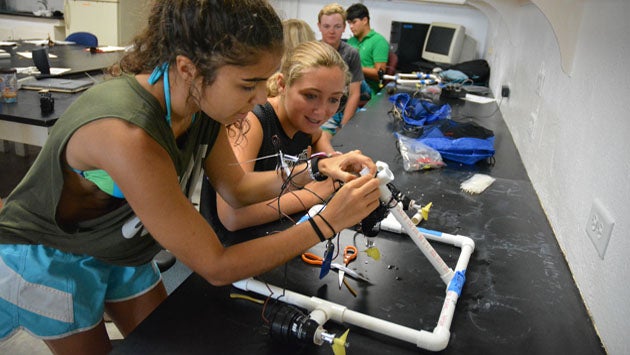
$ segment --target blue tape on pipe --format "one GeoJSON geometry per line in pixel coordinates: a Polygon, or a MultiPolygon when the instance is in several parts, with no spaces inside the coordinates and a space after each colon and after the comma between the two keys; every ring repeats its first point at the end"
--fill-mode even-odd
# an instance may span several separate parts
{"type": "Polygon", "coordinates": [[[433,235],[439,237],[443,236],[442,235],[442,232],[431,230],[419,227],[416,228],[422,233],[425,234],[433,235]]]}
{"type": "Polygon", "coordinates": [[[461,291],[465,282],[466,276],[465,278],[465,274],[466,270],[456,271],[451,280],[448,287],[448,291],[453,291],[457,293],[458,297],[461,295],[461,291]]]}

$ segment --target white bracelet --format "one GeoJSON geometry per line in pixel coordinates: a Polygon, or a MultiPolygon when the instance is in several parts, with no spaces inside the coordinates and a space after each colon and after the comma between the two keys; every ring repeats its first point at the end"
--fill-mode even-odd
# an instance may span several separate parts
{"type": "Polygon", "coordinates": [[[312,181],[315,181],[315,177],[312,170],[312,163],[310,159],[306,161],[307,167],[306,165],[306,169],[308,172],[309,176],[312,181]]]}
{"type": "Polygon", "coordinates": [[[327,176],[321,173],[319,170],[318,164],[321,159],[327,157],[327,155],[321,156],[323,155],[318,155],[316,156],[312,156],[310,160],[309,158],[310,166],[309,172],[311,177],[314,181],[323,181],[327,179],[327,176]]]}

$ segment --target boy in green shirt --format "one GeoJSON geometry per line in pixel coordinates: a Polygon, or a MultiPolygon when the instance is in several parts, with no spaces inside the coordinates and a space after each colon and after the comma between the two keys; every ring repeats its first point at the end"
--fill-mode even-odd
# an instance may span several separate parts
{"type": "Polygon", "coordinates": [[[357,3],[350,6],[347,10],[347,21],[354,36],[348,40],[348,44],[356,48],[359,52],[364,76],[373,93],[377,93],[380,89],[379,84],[378,70],[384,70],[385,72],[389,54],[389,44],[384,36],[371,29],[370,22],[369,12],[366,6],[360,3],[357,3]]]}

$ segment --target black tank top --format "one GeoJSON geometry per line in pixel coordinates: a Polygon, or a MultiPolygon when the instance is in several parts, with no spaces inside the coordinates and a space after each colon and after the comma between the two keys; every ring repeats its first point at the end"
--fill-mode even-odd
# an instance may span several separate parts
{"type": "MultiPolygon", "coordinates": [[[[312,141],[311,135],[298,131],[293,138],[288,137],[282,128],[281,124],[271,104],[268,102],[263,105],[258,105],[254,108],[253,112],[261,123],[263,134],[263,138],[261,146],[257,156],[258,158],[278,153],[281,149],[282,153],[296,156],[305,151],[312,141]]],[[[270,158],[257,161],[254,170],[257,171],[263,171],[274,170],[278,162],[277,159],[270,158]]]]}
{"type": "MultiPolygon", "coordinates": [[[[312,141],[311,135],[298,131],[293,138],[288,137],[284,131],[278,118],[273,108],[268,101],[263,105],[257,105],[252,111],[258,119],[262,127],[263,137],[262,143],[257,156],[258,158],[278,153],[279,150],[286,154],[297,156],[307,150],[312,141]]],[[[233,238],[237,238],[237,232],[233,233],[228,231],[220,221],[218,217],[216,202],[216,192],[207,179],[203,179],[202,188],[200,198],[200,213],[208,220],[223,243],[231,244],[233,238]]],[[[278,163],[278,158],[259,159],[255,164],[254,171],[264,171],[275,170],[278,163]]],[[[238,234],[243,232],[248,233],[247,229],[238,232],[238,234]]]]}

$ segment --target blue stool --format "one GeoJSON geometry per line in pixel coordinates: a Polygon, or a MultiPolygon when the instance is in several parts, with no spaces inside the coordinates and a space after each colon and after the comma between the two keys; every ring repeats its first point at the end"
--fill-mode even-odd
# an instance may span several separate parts
{"type": "Polygon", "coordinates": [[[97,37],[93,34],[88,32],[76,32],[67,36],[65,40],[73,42],[78,45],[82,45],[88,47],[98,47],[98,41],[97,37]]]}

